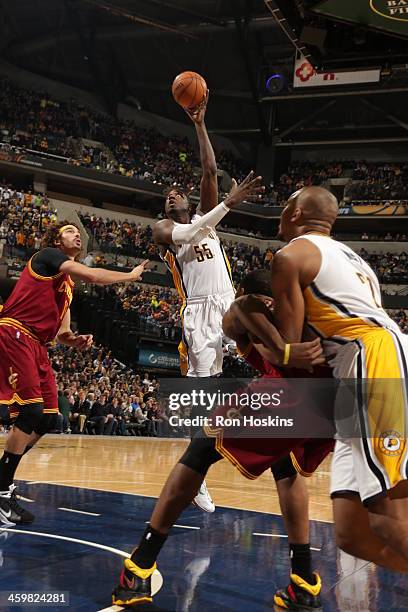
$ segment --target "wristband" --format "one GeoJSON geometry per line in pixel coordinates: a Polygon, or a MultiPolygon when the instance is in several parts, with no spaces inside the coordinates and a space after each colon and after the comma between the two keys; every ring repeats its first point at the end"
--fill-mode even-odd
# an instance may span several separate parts
{"type": "Polygon", "coordinates": [[[283,361],[283,365],[287,365],[289,361],[290,355],[291,344],[285,344],[284,354],[283,361]]]}

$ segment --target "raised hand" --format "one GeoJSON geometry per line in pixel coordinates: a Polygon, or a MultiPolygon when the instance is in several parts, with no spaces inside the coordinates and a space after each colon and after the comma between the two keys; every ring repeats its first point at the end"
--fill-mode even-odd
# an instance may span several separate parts
{"type": "Polygon", "coordinates": [[[259,201],[262,197],[265,188],[262,184],[262,176],[254,176],[254,172],[252,170],[243,181],[238,185],[233,178],[233,184],[230,192],[223,202],[227,207],[231,208],[241,203],[246,200],[253,201],[259,201]]]}
{"type": "Polygon", "coordinates": [[[204,122],[206,109],[209,97],[209,91],[207,88],[207,92],[205,97],[202,101],[196,108],[192,109],[185,108],[184,110],[195,124],[202,125],[204,122]]]}
{"type": "Polygon", "coordinates": [[[130,281],[132,282],[141,280],[142,278],[143,273],[146,272],[146,268],[149,263],[149,260],[144,260],[144,261],[133,269],[130,273],[131,276],[130,281]]]}

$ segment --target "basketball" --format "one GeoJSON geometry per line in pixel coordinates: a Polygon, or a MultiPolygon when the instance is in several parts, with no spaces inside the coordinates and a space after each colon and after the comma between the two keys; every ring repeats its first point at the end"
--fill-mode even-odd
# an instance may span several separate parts
{"type": "Polygon", "coordinates": [[[172,93],[175,100],[182,108],[189,110],[194,110],[202,102],[206,95],[207,91],[207,84],[202,76],[195,72],[190,71],[186,71],[175,77],[172,86],[172,93]]]}

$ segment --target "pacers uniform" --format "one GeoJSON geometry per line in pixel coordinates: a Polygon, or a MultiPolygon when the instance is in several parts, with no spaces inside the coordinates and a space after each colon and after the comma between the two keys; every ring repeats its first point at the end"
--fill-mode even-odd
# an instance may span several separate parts
{"type": "Polygon", "coordinates": [[[0,311],[0,404],[8,404],[11,418],[18,416],[20,406],[34,404],[43,404],[43,414],[58,414],[57,391],[55,377],[47,353],[47,344],[53,341],[58,332],[63,318],[71,303],[74,283],[68,275],[58,271],[61,264],[69,258],[58,249],[47,248],[34,255],[28,263],[10,296],[0,311]]]}
{"type": "MultiPolygon", "coordinates": [[[[338,437],[332,467],[331,495],[342,492],[357,492],[366,503],[408,478],[408,459],[406,433],[406,422],[408,414],[405,381],[407,376],[408,338],[382,308],[380,288],[377,277],[369,265],[347,246],[328,237],[317,235],[304,235],[294,240],[310,240],[319,250],[322,258],[320,270],[314,281],[304,292],[307,323],[322,338],[326,353],[336,354],[330,364],[334,369],[334,377],[341,379],[355,379],[352,400],[354,409],[352,417],[354,429],[352,433],[345,433],[343,423],[338,422],[338,437]]],[[[344,414],[344,400],[342,408],[344,414]]]]}
{"type": "MultiPolygon", "coordinates": [[[[214,228],[212,228],[210,234],[197,244],[171,245],[162,256],[172,274],[175,286],[182,300],[181,316],[182,328],[182,340],[179,345],[181,374],[192,377],[206,377],[218,375],[222,372],[223,352],[222,318],[234,299],[234,291],[229,263],[223,248],[214,228]]],[[[198,216],[193,216],[191,223],[196,220],[198,216]]]]}

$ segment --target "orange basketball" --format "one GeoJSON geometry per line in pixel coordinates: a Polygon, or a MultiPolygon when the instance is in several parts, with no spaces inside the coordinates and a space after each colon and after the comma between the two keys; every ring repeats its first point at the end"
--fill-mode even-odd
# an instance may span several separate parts
{"type": "Polygon", "coordinates": [[[175,100],[182,107],[189,110],[193,110],[202,102],[206,95],[207,91],[207,86],[203,77],[196,72],[186,71],[175,77],[172,86],[172,93],[175,100]]]}

